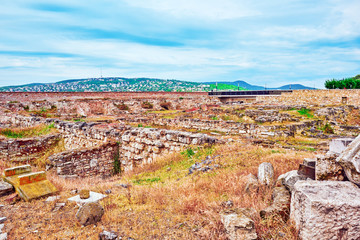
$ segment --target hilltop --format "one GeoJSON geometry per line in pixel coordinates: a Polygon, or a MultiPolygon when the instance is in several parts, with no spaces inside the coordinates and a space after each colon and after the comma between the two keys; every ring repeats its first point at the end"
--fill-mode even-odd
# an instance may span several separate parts
{"type": "MultiPolygon", "coordinates": [[[[18,92],[22,91],[27,92],[108,92],[106,91],[116,92],[163,91],[170,92],[185,92],[208,91],[216,89],[216,84],[209,84],[176,80],[170,80],[146,78],[133,78],[111,77],[106,78],[99,78],[77,79],[66,80],[53,83],[38,83],[16,86],[9,86],[0,88],[0,91],[13,92],[18,92]]],[[[218,89],[223,90],[237,90],[238,88],[230,84],[218,84],[218,89]]],[[[242,87],[240,90],[244,90],[242,87]]]]}

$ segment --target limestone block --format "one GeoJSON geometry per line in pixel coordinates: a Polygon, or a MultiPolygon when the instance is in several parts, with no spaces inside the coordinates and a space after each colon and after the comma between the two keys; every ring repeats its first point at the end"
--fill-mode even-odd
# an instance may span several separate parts
{"type": "Polygon", "coordinates": [[[344,172],[342,167],[336,160],[337,155],[333,153],[329,152],[324,156],[317,156],[315,172],[315,180],[331,180],[340,181],[344,180],[344,172]]]}
{"type": "Polygon", "coordinates": [[[359,136],[355,138],[351,144],[344,150],[336,160],[343,168],[345,173],[349,180],[355,183],[356,184],[360,185],[360,134],[359,136]]]}
{"type": "Polygon", "coordinates": [[[254,223],[250,218],[241,213],[223,213],[221,216],[221,220],[224,225],[225,228],[227,233],[230,240],[253,240],[257,239],[257,236],[254,223]]]}
{"type": "Polygon", "coordinates": [[[285,187],[290,191],[292,192],[293,191],[293,187],[296,182],[300,180],[305,180],[308,178],[305,176],[300,174],[299,175],[297,170],[293,170],[293,171],[288,172],[281,176],[283,176],[282,182],[285,187]]]}
{"type": "Polygon", "coordinates": [[[260,184],[265,185],[269,185],[273,183],[274,173],[274,169],[271,163],[265,162],[263,163],[261,163],[258,168],[258,179],[260,184]]]}
{"type": "Polygon", "coordinates": [[[337,139],[332,139],[332,140],[329,145],[329,151],[332,152],[339,154],[343,152],[347,147],[354,139],[350,138],[339,138],[337,139]]]}
{"type": "Polygon", "coordinates": [[[332,240],[359,239],[360,225],[360,190],[357,186],[350,182],[330,181],[298,181],[294,186],[294,191],[292,192],[291,211],[290,217],[295,223],[298,229],[301,239],[306,240],[321,240],[325,239],[332,240]]]}

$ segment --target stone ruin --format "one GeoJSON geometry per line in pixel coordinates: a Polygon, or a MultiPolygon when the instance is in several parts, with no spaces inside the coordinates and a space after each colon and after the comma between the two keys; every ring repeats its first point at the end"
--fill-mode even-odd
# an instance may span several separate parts
{"type": "MultiPolygon", "coordinates": [[[[298,170],[291,171],[279,176],[274,189],[272,205],[260,212],[261,217],[266,217],[278,214],[288,217],[293,221],[299,231],[299,235],[303,240],[332,239],[336,240],[355,239],[359,239],[360,233],[360,188],[359,190],[360,178],[360,135],[355,140],[349,139],[336,139],[331,142],[329,152],[325,155],[320,155],[313,159],[304,159],[304,163],[300,165],[298,170]]],[[[264,172],[260,175],[264,176],[264,172]]]]}

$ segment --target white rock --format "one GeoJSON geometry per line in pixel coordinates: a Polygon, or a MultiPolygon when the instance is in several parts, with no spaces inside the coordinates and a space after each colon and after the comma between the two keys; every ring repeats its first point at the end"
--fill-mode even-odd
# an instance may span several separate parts
{"type": "Polygon", "coordinates": [[[1,233],[0,236],[0,240],[7,240],[7,233],[1,233]]]}
{"type": "Polygon", "coordinates": [[[335,153],[339,154],[343,152],[347,147],[354,139],[350,138],[339,138],[337,139],[332,139],[332,140],[329,145],[329,151],[335,153]]]}
{"type": "Polygon", "coordinates": [[[258,173],[258,180],[260,184],[265,185],[269,185],[273,183],[274,173],[274,169],[271,163],[266,162],[259,164],[258,173]]]}
{"type": "Polygon", "coordinates": [[[0,224],[0,232],[1,234],[3,227],[4,229],[4,224],[0,224]]]}
{"type": "Polygon", "coordinates": [[[48,197],[45,201],[46,202],[52,202],[56,200],[60,199],[60,196],[52,196],[48,197]]]}
{"type": "Polygon", "coordinates": [[[350,182],[330,181],[298,181],[294,186],[294,191],[292,192],[291,211],[290,217],[295,223],[299,231],[300,238],[304,240],[324,240],[322,239],[332,240],[359,239],[360,227],[360,190],[357,186],[350,182]]]}
{"type": "Polygon", "coordinates": [[[293,171],[288,172],[284,174],[284,177],[282,181],[283,185],[291,192],[293,191],[293,187],[296,182],[300,180],[306,180],[307,178],[307,177],[303,175],[299,175],[297,170],[293,170],[293,171]]]}
{"type": "Polygon", "coordinates": [[[358,137],[354,139],[352,143],[344,150],[336,160],[343,168],[348,179],[356,184],[360,185],[360,134],[358,137]]]}
{"type": "Polygon", "coordinates": [[[84,203],[96,202],[108,196],[106,195],[90,191],[90,197],[86,199],[82,199],[81,200],[80,195],[73,196],[75,197],[68,198],[68,201],[73,201],[81,205],[86,204],[84,203]]]}

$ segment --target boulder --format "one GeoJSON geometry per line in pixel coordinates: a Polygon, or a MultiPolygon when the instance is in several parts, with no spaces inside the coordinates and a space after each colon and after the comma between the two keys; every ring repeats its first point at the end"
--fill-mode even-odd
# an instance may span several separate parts
{"type": "Polygon", "coordinates": [[[345,177],[345,175],[342,166],[338,163],[336,159],[338,155],[330,152],[329,152],[324,156],[317,156],[316,166],[315,171],[315,180],[326,180],[343,181],[345,177]]]}
{"type": "Polygon", "coordinates": [[[321,240],[325,239],[332,240],[359,239],[360,225],[360,189],[353,183],[346,181],[298,181],[294,186],[294,190],[292,194],[291,209],[290,218],[294,221],[299,233],[300,238],[304,240],[321,240]]]}
{"type": "Polygon", "coordinates": [[[293,171],[288,172],[281,176],[283,176],[282,182],[285,187],[291,192],[293,191],[293,187],[296,182],[300,180],[306,180],[307,178],[307,177],[301,174],[299,174],[297,170],[293,170],[293,171]]]}
{"type": "Polygon", "coordinates": [[[103,208],[99,203],[95,202],[89,202],[91,203],[86,203],[84,206],[80,207],[80,208],[76,214],[76,217],[80,223],[81,224],[85,226],[89,225],[94,224],[100,221],[104,213],[104,209],[103,208]]]}
{"type": "Polygon", "coordinates": [[[100,233],[99,236],[99,240],[118,240],[119,238],[118,239],[118,234],[116,232],[110,231],[111,232],[107,231],[104,231],[100,233]]]}
{"type": "Polygon", "coordinates": [[[255,226],[253,220],[241,212],[225,212],[221,214],[221,220],[226,230],[229,239],[232,240],[253,240],[257,239],[257,236],[255,226]]]}
{"type": "Polygon", "coordinates": [[[6,195],[10,194],[14,192],[14,189],[12,185],[8,183],[1,180],[0,181],[0,197],[6,195]]]}
{"type": "Polygon", "coordinates": [[[246,176],[246,181],[245,192],[250,193],[250,192],[257,191],[259,187],[258,179],[252,174],[250,174],[246,176]]]}
{"type": "Polygon", "coordinates": [[[358,137],[353,140],[351,144],[348,145],[348,146],[340,155],[336,160],[343,168],[346,175],[349,180],[358,185],[360,185],[360,134],[358,137]]]}
{"type": "Polygon", "coordinates": [[[270,185],[273,183],[274,173],[274,169],[271,163],[265,162],[263,163],[261,163],[258,168],[258,180],[260,184],[265,185],[270,185]]]}
{"type": "Polygon", "coordinates": [[[272,194],[272,204],[268,207],[260,211],[260,215],[262,218],[266,218],[271,216],[278,215],[282,216],[285,219],[287,219],[290,211],[290,205],[291,197],[290,192],[286,189],[285,185],[280,187],[275,187],[272,194]]]}

